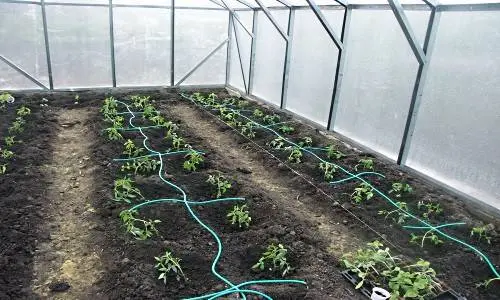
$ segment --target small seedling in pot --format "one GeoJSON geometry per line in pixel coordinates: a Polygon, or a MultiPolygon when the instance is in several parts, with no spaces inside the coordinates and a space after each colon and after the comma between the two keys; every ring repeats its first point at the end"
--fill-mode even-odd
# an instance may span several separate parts
{"type": "Polygon", "coordinates": [[[25,106],[21,106],[16,112],[17,116],[22,117],[27,116],[31,114],[31,110],[27,107],[25,106]]]}
{"type": "Polygon", "coordinates": [[[253,112],[253,116],[259,118],[263,117],[264,116],[264,112],[260,111],[262,110],[256,109],[253,112]]]}
{"type": "Polygon", "coordinates": [[[127,203],[131,203],[131,201],[137,198],[144,198],[138,188],[134,186],[134,181],[127,177],[115,180],[114,185],[114,195],[115,201],[123,201],[127,203]]]}
{"type": "Polygon", "coordinates": [[[288,158],[288,161],[295,163],[300,163],[302,158],[303,154],[300,148],[298,147],[293,147],[288,158]]]}
{"type": "Polygon", "coordinates": [[[125,227],[127,232],[131,234],[138,240],[145,240],[151,237],[155,234],[158,234],[158,232],[155,225],[162,222],[159,220],[145,220],[137,218],[138,212],[134,210],[124,210],[119,215],[125,227]],[[137,223],[141,224],[141,227],[136,227],[137,223]]]}
{"type": "Polygon", "coordinates": [[[337,170],[339,168],[335,165],[331,163],[326,162],[322,162],[319,164],[319,168],[324,172],[324,179],[327,181],[329,181],[333,179],[334,178],[334,174],[337,170]]]}
{"type": "Polygon", "coordinates": [[[122,166],[121,170],[124,172],[133,172],[134,174],[149,175],[154,171],[156,171],[157,167],[161,164],[159,160],[152,159],[149,157],[143,157],[136,159],[131,162],[127,162],[126,164],[122,166]]]}
{"type": "Polygon", "coordinates": [[[132,158],[136,157],[140,155],[144,149],[136,147],[136,146],[132,140],[128,139],[124,144],[124,150],[123,154],[127,155],[129,157],[127,158],[132,158]]]}
{"type": "Polygon", "coordinates": [[[483,239],[487,241],[489,245],[490,243],[491,245],[491,240],[490,231],[491,233],[494,229],[492,224],[488,224],[481,226],[473,227],[470,233],[470,235],[471,237],[475,235],[477,235],[478,239],[479,240],[483,239]]]}
{"type": "Polygon", "coordinates": [[[280,271],[282,276],[283,277],[292,270],[292,269],[287,260],[287,254],[288,250],[281,244],[276,245],[272,242],[267,248],[256,264],[252,266],[252,269],[263,271],[266,267],[270,271],[280,271]]]}
{"type": "Polygon", "coordinates": [[[373,192],[373,188],[367,183],[363,182],[359,186],[355,188],[354,192],[351,195],[351,199],[354,200],[357,204],[361,203],[370,199],[374,196],[373,192]]]}
{"type": "Polygon", "coordinates": [[[345,156],[343,153],[339,151],[335,145],[330,145],[326,148],[327,151],[327,155],[329,159],[339,159],[345,156]]]}
{"type": "Polygon", "coordinates": [[[285,134],[289,134],[295,131],[294,127],[289,126],[285,125],[284,125],[280,127],[279,126],[279,131],[285,134]]]}
{"type": "Polygon", "coordinates": [[[14,152],[6,149],[3,149],[3,151],[0,147],[0,157],[4,159],[10,159],[14,157],[14,152]]]}
{"type": "Polygon", "coordinates": [[[424,246],[425,241],[428,240],[433,244],[436,246],[442,244],[443,242],[433,231],[432,229],[428,231],[423,235],[410,234],[410,243],[414,243],[418,244],[420,242],[421,247],[423,248],[424,246]]]}
{"type": "Polygon", "coordinates": [[[183,168],[188,171],[196,171],[197,168],[200,163],[203,162],[203,156],[199,153],[198,152],[191,149],[187,155],[184,157],[188,160],[185,160],[183,164],[183,168]]]}
{"type": "Polygon", "coordinates": [[[232,209],[227,215],[228,219],[232,226],[233,225],[237,224],[240,228],[244,227],[248,228],[250,224],[251,220],[248,209],[246,204],[245,204],[241,206],[235,205],[232,209]]]}
{"type": "Polygon", "coordinates": [[[285,148],[285,140],[281,137],[277,137],[279,138],[276,138],[270,142],[269,141],[269,146],[270,146],[275,149],[281,149],[285,148]]]}
{"type": "Polygon", "coordinates": [[[209,176],[206,182],[210,183],[211,185],[215,187],[217,191],[216,196],[216,198],[220,198],[223,195],[231,188],[231,184],[223,175],[219,174],[215,175],[209,175],[209,176]]]}
{"type": "Polygon", "coordinates": [[[389,194],[394,193],[396,198],[398,198],[402,197],[403,194],[406,193],[408,194],[413,192],[413,190],[409,184],[405,183],[396,182],[392,184],[392,189],[388,192],[389,194]]]}
{"type": "Polygon", "coordinates": [[[396,202],[398,209],[395,209],[391,211],[383,210],[381,210],[377,213],[380,215],[385,215],[385,219],[387,219],[390,215],[395,214],[397,214],[397,218],[392,218],[393,221],[398,223],[399,224],[403,224],[409,216],[406,212],[408,211],[408,206],[406,202],[396,202]]]}
{"type": "Polygon", "coordinates": [[[133,102],[133,106],[136,108],[140,108],[138,109],[145,108],[150,102],[150,97],[148,96],[144,96],[134,95],[132,96],[131,97],[131,101],[133,102]]]}
{"type": "Polygon", "coordinates": [[[254,123],[250,121],[249,120],[241,129],[241,133],[247,137],[250,138],[255,138],[254,123]]]}
{"type": "Polygon", "coordinates": [[[1,165],[0,166],[0,175],[1,175],[5,174],[7,170],[8,164],[3,164],[1,165]]]}
{"type": "Polygon", "coordinates": [[[172,272],[176,277],[176,281],[180,281],[182,277],[184,280],[188,280],[184,274],[180,264],[181,259],[173,256],[171,252],[167,251],[163,255],[159,257],[154,257],[157,262],[155,267],[161,275],[157,278],[164,281],[165,285],[167,281],[167,276],[172,272]]]}
{"type": "Polygon", "coordinates": [[[365,170],[374,170],[374,163],[372,159],[360,159],[358,164],[355,166],[355,170],[357,171],[359,166],[360,166],[365,170]]]}
{"type": "Polygon", "coordinates": [[[16,143],[15,138],[15,136],[8,136],[4,138],[5,143],[7,147],[11,147],[16,143]]]}
{"type": "Polygon", "coordinates": [[[178,150],[182,147],[184,146],[184,140],[183,138],[178,136],[176,133],[174,133],[170,136],[172,136],[172,145],[174,149],[178,150]]]}
{"type": "Polygon", "coordinates": [[[108,138],[110,141],[121,140],[123,139],[123,137],[119,132],[117,128],[116,128],[113,127],[105,129],[105,130],[107,134],[108,138]]]}
{"type": "Polygon", "coordinates": [[[298,145],[301,147],[308,147],[312,146],[313,142],[312,138],[310,137],[305,137],[300,140],[302,141],[299,141],[298,145]]]}
{"type": "Polygon", "coordinates": [[[272,114],[274,115],[268,115],[264,116],[263,121],[265,124],[272,125],[278,123],[280,121],[280,117],[278,115],[272,114]]]}
{"type": "Polygon", "coordinates": [[[424,209],[427,210],[423,213],[423,217],[427,219],[429,219],[431,215],[435,215],[436,216],[442,213],[443,211],[439,203],[435,203],[429,202],[419,201],[417,205],[418,209],[420,210],[424,209]]]}

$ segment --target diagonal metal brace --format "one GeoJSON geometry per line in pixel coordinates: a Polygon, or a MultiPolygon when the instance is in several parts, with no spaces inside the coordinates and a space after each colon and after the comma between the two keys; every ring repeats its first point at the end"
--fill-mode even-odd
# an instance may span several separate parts
{"type": "Polygon", "coordinates": [[[0,60],[2,61],[15,70],[20,73],[34,83],[40,87],[46,90],[49,90],[49,88],[36,79],[25,71],[23,70],[14,63],[9,60],[2,55],[0,55],[0,60]]]}
{"type": "Polygon", "coordinates": [[[330,37],[333,41],[337,47],[339,51],[343,51],[343,43],[339,37],[337,36],[324,15],[321,11],[321,10],[313,0],[306,0],[306,1],[309,5],[330,37]]]}
{"type": "Polygon", "coordinates": [[[252,32],[248,29],[246,27],[240,19],[234,10],[231,8],[229,6],[226,2],[225,0],[221,0],[225,7],[230,13],[243,28],[247,33],[249,35],[253,38],[255,38],[255,37],[252,32]]]}
{"type": "Polygon", "coordinates": [[[288,42],[289,38],[288,36],[278,23],[269,10],[261,1],[262,0],[255,0],[257,3],[262,9],[264,13],[275,27],[283,38],[288,42]]]}

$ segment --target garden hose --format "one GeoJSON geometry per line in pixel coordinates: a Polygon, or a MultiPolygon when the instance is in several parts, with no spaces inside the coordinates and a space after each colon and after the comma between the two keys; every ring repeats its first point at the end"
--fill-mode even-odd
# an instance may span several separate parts
{"type": "MultiPolygon", "coordinates": [[[[431,230],[450,240],[462,245],[476,253],[488,266],[496,278],[500,279],[500,274],[487,256],[475,247],[459,239],[449,235],[439,229],[446,226],[434,226],[408,211],[404,210],[393,200],[366,180],[361,177],[362,173],[354,174],[350,172],[341,166],[324,160],[306,147],[303,147],[284,137],[274,130],[251,119],[242,114],[237,110],[228,107],[229,110],[252,123],[258,127],[270,131],[276,136],[316,158],[323,163],[328,163],[332,164],[350,177],[346,180],[356,179],[368,185],[374,191],[392,205],[409,217],[424,225],[424,228],[431,230]]],[[[192,102],[197,106],[199,106],[194,99],[184,94],[181,94],[182,97],[192,102]]],[[[413,227],[403,227],[410,229],[418,229],[413,227]]],[[[458,225],[462,223],[453,223],[453,225],[458,225]]],[[[452,226],[449,223],[448,226],[452,226]]],[[[343,180],[339,182],[346,181],[343,180]]]]}
{"type": "MultiPolygon", "coordinates": [[[[241,295],[243,299],[246,299],[246,294],[254,294],[259,295],[269,300],[273,299],[264,293],[259,291],[246,289],[240,289],[240,287],[256,284],[298,284],[307,285],[305,281],[299,280],[282,280],[278,279],[264,280],[257,280],[244,282],[237,285],[234,284],[217,272],[216,267],[222,254],[223,248],[221,240],[214,230],[204,223],[199,218],[192,209],[190,205],[195,205],[210,204],[225,201],[244,201],[244,198],[223,198],[197,202],[193,201],[189,201],[185,192],[182,188],[166,180],[162,175],[164,166],[162,157],[166,155],[185,153],[185,151],[179,151],[167,153],[161,153],[150,148],[147,144],[148,136],[143,133],[143,127],[137,127],[132,123],[136,113],[131,111],[129,106],[125,102],[116,101],[126,107],[127,113],[131,115],[129,121],[130,129],[138,130],[144,138],[143,143],[144,148],[148,150],[150,154],[141,157],[158,156],[160,163],[160,167],[158,175],[162,181],[182,194],[182,199],[158,199],[146,201],[134,206],[128,210],[132,211],[144,206],[156,203],[168,202],[173,203],[183,203],[193,219],[210,233],[216,241],[218,248],[217,253],[212,262],[211,269],[212,274],[231,287],[224,290],[206,295],[196,297],[186,298],[186,300],[211,299],[216,299],[223,296],[237,293],[241,295]]],[[[115,161],[125,161],[130,159],[115,159],[115,161]]],[[[146,128],[159,127],[157,126],[150,126],[146,128]]],[[[202,155],[203,152],[196,151],[202,155]]]]}

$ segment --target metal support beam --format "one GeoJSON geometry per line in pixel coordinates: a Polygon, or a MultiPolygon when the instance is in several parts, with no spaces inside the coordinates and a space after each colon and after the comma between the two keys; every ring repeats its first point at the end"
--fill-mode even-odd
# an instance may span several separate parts
{"type": "Polygon", "coordinates": [[[291,6],[293,5],[288,2],[289,1],[283,0],[275,0],[278,2],[289,8],[293,7],[291,6]]]}
{"type": "MultiPolygon", "coordinates": [[[[236,29],[236,26],[233,20],[233,29],[234,31],[236,44],[239,61],[240,67],[241,72],[244,84],[245,92],[247,95],[248,93],[248,88],[244,70],[243,66],[243,62],[240,49],[240,45],[238,37],[238,33],[236,29]]],[[[234,19],[234,14],[233,17],[234,19]]]]}
{"type": "Polygon", "coordinates": [[[109,20],[110,40],[111,70],[113,88],[117,86],[116,79],[116,69],[115,58],[114,37],[114,26],[113,7],[112,0],[109,0],[109,20]]]}
{"type": "Polygon", "coordinates": [[[178,86],[188,78],[197,70],[211,57],[221,48],[228,42],[228,39],[227,39],[221,43],[197,64],[180,79],[175,86],[178,86]]]}
{"type": "Polygon", "coordinates": [[[286,48],[284,66],[282,84],[281,98],[280,107],[281,109],[285,109],[287,102],[287,95],[289,76],[290,62],[291,52],[292,50],[293,34],[295,15],[295,10],[292,8],[290,8],[288,23],[287,33],[289,38],[286,42],[286,48]]]}
{"type": "Polygon", "coordinates": [[[208,0],[211,2],[217,5],[218,6],[219,6],[224,9],[226,9],[222,4],[214,0],[208,0]]]}
{"type": "Polygon", "coordinates": [[[47,22],[45,4],[45,0],[41,0],[41,4],[42,22],[44,34],[44,40],[46,52],[47,70],[48,70],[49,86],[52,91],[54,89],[53,80],[52,67],[50,51],[49,39],[48,35],[47,22]]]}
{"type": "Polygon", "coordinates": [[[420,64],[424,64],[426,60],[426,56],[421,47],[419,42],[412,29],[403,8],[398,0],[388,0],[390,6],[406,38],[407,39],[414,54],[420,64]]]}
{"type": "Polygon", "coordinates": [[[343,45],[341,39],[336,35],[326,18],[321,11],[321,10],[316,4],[313,0],[306,0],[311,8],[330,37],[332,39],[339,50],[340,52],[343,48],[343,45]]]}
{"type": "Polygon", "coordinates": [[[269,10],[261,1],[262,0],[255,0],[256,2],[261,8],[264,13],[268,18],[274,26],[278,31],[283,38],[284,38],[287,42],[289,38],[288,36],[281,27],[278,23],[276,19],[274,18],[269,10]]]}
{"type": "Polygon", "coordinates": [[[174,86],[175,74],[175,0],[171,0],[171,29],[171,43],[170,48],[171,46],[170,61],[170,86],[174,86]]]}
{"type": "Polygon", "coordinates": [[[239,18],[238,16],[232,8],[227,4],[225,0],[221,0],[224,5],[226,8],[237,22],[240,24],[247,33],[248,34],[253,38],[254,37],[253,35],[246,27],[239,18]]]}
{"type": "Polygon", "coordinates": [[[228,42],[227,46],[226,63],[226,71],[225,86],[229,85],[230,76],[231,72],[230,73],[231,63],[231,53],[233,40],[232,37],[232,17],[230,13],[228,13],[228,34],[227,38],[228,42]]]}
{"type": "Polygon", "coordinates": [[[244,0],[235,0],[238,2],[250,8],[251,9],[255,8],[248,2],[244,0]]]}
{"type": "Polygon", "coordinates": [[[344,9],[344,16],[342,25],[341,40],[343,45],[343,49],[338,49],[337,63],[334,81],[333,92],[332,97],[327,124],[327,129],[333,131],[337,112],[340,93],[342,82],[344,74],[344,70],[346,62],[347,39],[349,31],[352,10],[348,5],[344,9]]]}
{"type": "Polygon", "coordinates": [[[248,90],[248,95],[252,94],[253,90],[254,76],[255,72],[255,60],[256,46],[258,22],[258,12],[254,10],[253,12],[252,33],[256,37],[252,38],[251,44],[250,61],[249,69],[248,90]]]}
{"type": "Polygon", "coordinates": [[[2,55],[0,55],[0,60],[4,62],[8,65],[15,70],[20,73],[34,83],[44,89],[48,90],[49,88],[47,87],[29,74],[12,62],[6,58],[2,55]]]}
{"type": "Polygon", "coordinates": [[[421,63],[417,72],[417,74],[406,122],[402,140],[398,156],[397,163],[403,166],[406,162],[415,127],[417,116],[421,102],[422,95],[429,67],[429,62],[431,57],[435,42],[441,13],[434,8],[431,12],[425,38],[423,50],[426,56],[426,63],[421,63]]]}

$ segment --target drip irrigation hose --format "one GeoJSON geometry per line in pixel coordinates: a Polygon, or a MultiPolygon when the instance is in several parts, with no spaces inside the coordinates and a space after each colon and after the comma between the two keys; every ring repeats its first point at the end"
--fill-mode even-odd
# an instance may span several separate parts
{"type": "MultiPolygon", "coordinates": [[[[114,161],[119,161],[117,162],[124,161],[128,161],[135,160],[147,157],[158,156],[158,155],[165,156],[177,154],[187,153],[191,151],[187,150],[183,150],[181,151],[169,152],[161,153],[157,154],[157,153],[140,156],[136,157],[129,158],[125,158],[119,159],[121,158],[115,159],[112,160],[114,161]]],[[[199,154],[205,154],[204,152],[198,151],[193,151],[199,154]]]]}
{"type": "MultiPolygon", "coordinates": [[[[164,178],[162,174],[164,165],[162,157],[163,156],[181,153],[185,153],[185,151],[181,151],[161,153],[150,148],[147,144],[148,136],[141,130],[145,127],[137,127],[132,123],[136,112],[132,112],[127,104],[118,100],[117,103],[124,105],[131,116],[129,122],[131,129],[138,130],[144,138],[143,145],[151,154],[142,157],[158,156],[160,163],[160,167],[158,175],[162,181],[182,194],[182,199],[158,199],[146,201],[131,208],[128,210],[135,210],[147,205],[164,202],[179,203],[183,203],[193,219],[212,235],[216,241],[218,248],[217,253],[212,262],[211,269],[212,274],[231,287],[208,295],[196,297],[186,298],[186,300],[209,299],[215,299],[227,295],[237,293],[241,295],[243,299],[246,299],[246,294],[257,294],[269,300],[273,299],[267,295],[258,291],[239,288],[241,287],[253,284],[298,284],[307,285],[305,281],[299,280],[282,280],[278,279],[249,281],[241,283],[237,285],[234,284],[217,272],[216,267],[222,254],[223,248],[222,243],[216,232],[203,222],[199,218],[192,209],[190,205],[195,205],[210,204],[225,201],[244,201],[244,198],[223,198],[204,201],[188,201],[185,191],[180,187],[170,182],[164,178]]],[[[113,161],[125,161],[130,159],[116,159],[113,161]]],[[[202,154],[204,152],[195,151],[202,154]]]]}
{"type": "MultiPolygon", "coordinates": [[[[393,200],[381,191],[375,187],[368,181],[350,172],[346,169],[339,165],[325,161],[313,152],[303,147],[284,137],[276,131],[261,124],[243,115],[238,111],[229,107],[229,110],[259,127],[271,132],[276,136],[280,138],[303,151],[308,153],[322,162],[332,164],[346,174],[368,185],[376,193],[404,214],[422,224],[427,228],[450,240],[462,245],[470,249],[480,256],[483,261],[484,260],[496,278],[500,279],[500,274],[487,256],[475,247],[459,239],[449,235],[439,229],[441,226],[434,226],[410,212],[403,209],[393,200]]],[[[195,100],[185,94],[181,94],[181,96],[195,104],[197,104],[195,100]]]]}

